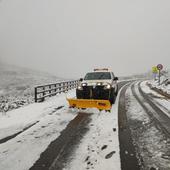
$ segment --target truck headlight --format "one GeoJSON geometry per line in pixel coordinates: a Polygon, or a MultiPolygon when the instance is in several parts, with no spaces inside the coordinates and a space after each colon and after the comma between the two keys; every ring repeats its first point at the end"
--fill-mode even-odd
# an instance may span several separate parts
{"type": "Polygon", "coordinates": [[[78,85],[77,89],[79,90],[83,90],[83,87],[88,85],[86,84],[88,83],[82,83],[78,85]]]}
{"type": "Polygon", "coordinates": [[[79,90],[83,90],[83,88],[80,84],[77,88],[79,90]]]}
{"type": "Polygon", "coordinates": [[[109,84],[108,84],[103,88],[106,89],[111,89],[111,85],[109,84]]]}
{"type": "Polygon", "coordinates": [[[87,86],[87,83],[82,83],[81,86],[87,86]]]}
{"type": "Polygon", "coordinates": [[[99,86],[102,86],[102,82],[99,82],[95,85],[99,86]]]}

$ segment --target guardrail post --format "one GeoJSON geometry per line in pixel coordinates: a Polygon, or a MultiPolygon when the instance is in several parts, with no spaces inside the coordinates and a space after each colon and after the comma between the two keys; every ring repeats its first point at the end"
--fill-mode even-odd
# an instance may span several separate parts
{"type": "Polygon", "coordinates": [[[35,87],[35,102],[37,102],[37,87],[35,87]]]}
{"type": "Polygon", "coordinates": [[[66,81],[65,83],[65,92],[67,92],[67,85],[68,85],[66,81]]]}
{"type": "Polygon", "coordinates": [[[43,88],[43,94],[42,92],[43,96],[41,101],[42,103],[45,99],[45,97],[44,97],[46,93],[44,92],[45,90],[45,85],[43,88]]]}
{"type": "Polygon", "coordinates": [[[70,91],[72,89],[71,85],[71,82],[69,82],[69,87],[70,91]]]}
{"type": "MultiPolygon", "coordinates": [[[[49,94],[51,94],[51,89],[51,85],[49,85],[49,94]]],[[[49,96],[51,97],[52,95],[49,96]]]]}
{"type": "Polygon", "coordinates": [[[64,81],[63,86],[63,92],[66,92],[66,83],[64,81]]]}
{"type": "Polygon", "coordinates": [[[55,94],[57,90],[56,87],[57,89],[57,84],[54,85],[55,91],[54,89],[55,94]]]}
{"type": "Polygon", "coordinates": [[[59,94],[61,94],[61,83],[59,83],[59,94]]]}
{"type": "Polygon", "coordinates": [[[69,82],[67,82],[67,93],[69,90],[69,82]]]}

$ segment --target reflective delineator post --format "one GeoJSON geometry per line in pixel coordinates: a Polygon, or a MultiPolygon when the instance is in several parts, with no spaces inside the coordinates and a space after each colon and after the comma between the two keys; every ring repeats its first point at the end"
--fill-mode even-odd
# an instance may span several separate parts
{"type": "Polygon", "coordinates": [[[160,84],[160,69],[158,72],[159,76],[158,74],[159,78],[159,86],[160,84]]]}

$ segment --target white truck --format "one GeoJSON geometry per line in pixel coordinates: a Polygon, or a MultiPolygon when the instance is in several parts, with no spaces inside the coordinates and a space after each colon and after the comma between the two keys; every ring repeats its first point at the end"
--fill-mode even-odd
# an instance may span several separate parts
{"type": "Polygon", "coordinates": [[[87,73],[84,78],[83,80],[81,77],[80,82],[76,90],[76,99],[72,98],[73,99],[67,99],[69,103],[69,106],[73,108],[75,107],[78,108],[96,108],[100,110],[103,110],[110,111],[111,109],[112,104],[114,104],[116,97],[118,93],[118,85],[117,83],[118,77],[116,77],[112,71],[108,71],[110,70],[105,68],[103,69],[94,69],[94,71],[92,72],[87,73]]]}

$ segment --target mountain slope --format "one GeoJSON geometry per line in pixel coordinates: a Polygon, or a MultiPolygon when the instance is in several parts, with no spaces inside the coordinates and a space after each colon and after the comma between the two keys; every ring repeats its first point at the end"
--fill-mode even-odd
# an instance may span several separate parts
{"type": "Polygon", "coordinates": [[[33,102],[34,91],[34,87],[37,85],[42,84],[47,84],[52,83],[63,80],[63,79],[57,77],[49,74],[24,68],[9,65],[0,63],[0,112],[10,110],[19,107],[20,105],[24,105],[33,102]]]}

